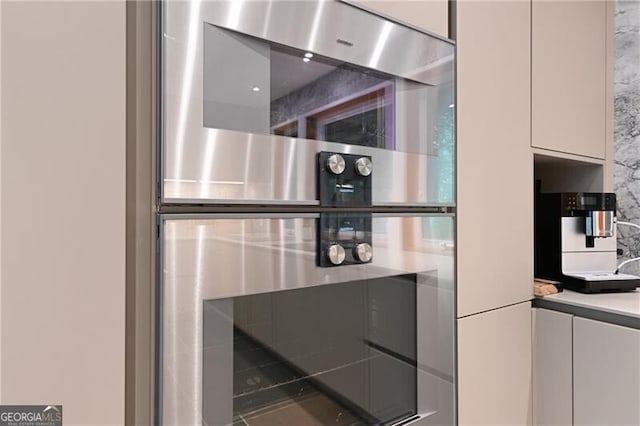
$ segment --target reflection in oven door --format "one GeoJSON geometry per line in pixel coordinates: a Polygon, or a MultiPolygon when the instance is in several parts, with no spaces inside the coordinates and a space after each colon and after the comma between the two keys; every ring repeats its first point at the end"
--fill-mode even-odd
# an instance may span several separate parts
{"type": "Polygon", "coordinates": [[[204,302],[203,395],[203,418],[207,425],[220,424],[221,407],[227,406],[229,397],[233,394],[233,421],[239,424],[280,424],[286,419],[290,424],[386,424],[417,415],[416,397],[417,385],[416,362],[416,274],[224,299],[204,302]],[[221,368],[233,369],[232,393],[221,395],[218,391],[221,368]]]}

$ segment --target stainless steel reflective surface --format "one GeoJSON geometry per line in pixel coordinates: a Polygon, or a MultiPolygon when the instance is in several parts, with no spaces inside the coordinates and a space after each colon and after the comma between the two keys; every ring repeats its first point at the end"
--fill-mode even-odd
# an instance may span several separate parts
{"type": "Polygon", "coordinates": [[[356,168],[358,174],[362,176],[368,176],[372,173],[373,167],[372,163],[370,159],[366,157],[361,157],[363,158],[358,159],[355,164],[356,168]]]}
{"type": "Polygon", "coordinates": [[[588,273],[601,273],[606,272],[611,273],[615,272],[617,264],[615,251],[610,252],[562,252],[562,273],[566,275],[572,275],[588,273]]]}
{"type": "MultiPolygon", "coordinates": [[[[332,1],[193,1],[168,1],[163,3],[162,134],[161,197],[163,203],[241,203],[265,201],[274,204],[317,204],[314,168],[315,154],[320,151],[369,155],[375,165],[373,199],[374,205],[452,205],[455,198],[453,180],[453,45],[385,20],[345,4],[332,1]],[[240,78],[251,67],[246,67],[235,75],[205,75],[205,57],[207,53],[203,35],[212,26],[351,64],[385,73],[396,79],[393,91],[393,108],[386,114],[395,121],[394,147],[388,149],[357,146],[284,136],[265,135],[258,129],[246,129],[260,121],[251,114],[262,107],[255,99],[266,96],[270,70],[266,53],[259,53],[257,61],[269,72],[255,74],[256,83],[247,86],[245,91],[225,94],[241,111],[226,120],[221,114],[231,113],[231,103],[220,106],[212,120],[225,120],[226,128],[213,128],[205,126],[208,83],[224,87],[225,82],[240,78]],[[242,120],[236,127],[234,120],[242,120]]],[[[233,34],[229,34],[229,46],[233,46],[233,34]]]]}
{"type": "Polygon", "coordinates": [[[614,211],[589,211],[586,220],[586,235],[600,238],[603,237],[612,237],[614,233],[613,229],[614,227],[614,211]]]}
{"type": "Polygon", "coordinates": [[[330,156],[327,160],[327,168],[334,174],[338,175],[343,173],[345,169],[345,160],[340,154],[335,154],[330,156]]]}
{"type": "Polygon", "coordinates": [[[561,262],[563,274],[572,275],[582,273],[615,272],[617,265],[617,240],[615,236],[615,226],[612,231],[614,236],[607,238],[594,238],[593,243],[593,247],[587,247],[586,240],[586,226],[587,218],[583,217],[561,217],[561,252],[562,258],[561,262]]]}
{"type": "MultiPolygon", "coordinates": [[[[421,424],[452,424],[454,408],[454,282],[453,215],[390,213],[372,215],[324,240],[321,224],[331,213],[314,214],[160,215],[160,423],[168,425],[235,425],[240,399],[255,409],[254,390],[276,391],[308,381],[328,388],[327,396],[361,407],[365,424],[390,424],[401,418],[421,424]],[[249,359],[237,359],[235,348],[257,342],[294,367],[294,380],[281,374],[271,387],[268,376],[248,375],[237,382],[238,366],[249,359]],[[340,348],[328,354],[321,350],[326,346],[340,348]]],[[[161,205],[210,204],[287,205],[299,212],[298,206],[319,204],[317,167],[341,174],[366,176],[366,206],[414,206],[455,205],[454,162],[453,45],[337,1],[244,1],[170,0],[162,3],[161,140],[161,205]],[[318,155],[337,154],[321,165],[318,155]]],[[[344,207],[337,212],[356,222],[354,211],[344,207]]],[[[346,417],[336,416],[335,425],[350,424],[346,417]]]]}
{"type": "Polygon", "coordinates": [[[371,245],[367,243],[362,243],[354,246],[354,258],[360,261],[365,263],[371,261],[373,255],[373,251],[371,245]]]}
{"type": "MultiPolygon", "coordinates": [[[[585,229],[586,218],[582,217],[561,217],[561,248],[562,252],[612,252],[615,254],[617,247],[617,243],[615,231],[615,226],[612,232],[613,234],[611,238],[595,238],[593,242],[593,247],[587,247],[586,242],[586,234],[585,229]]],[[[612,266],[615,270],[616,263],[615,260],[612,266]]]]}
{"type": "Polygon", "coordinates": [[[334,245],[329,246],[327,255],[331,263],[335,265],[339,265],[343,263],[345,259],[346,254],[344,249],[341,245],[337,244],[332,244],[334,245]]]}
{"type": "MultiPolygon", "coordinates": [[[[449,186],[441,183],[437,160],[430,156],[311,140],[302,141],[286,137],[261,135],[214,129],[203,129],[208,135],[203,150],[204,156],[197,149],[188,149],[182,157],[188,165],[181,169],[179,178],[164,178],[164,201],[168,203],[192,202],[196,203],[209,202],[260,203],[279,204],[283,203],[317,205],[315,164],[317,152],[324,151],[371,156],[376,169],[372,175],[373,205],[453,205],[453,202],[434,202],[442,193],[445,200],[451,197],[452,179],[449,186]],[[218,157],[215,153],[225,153],[218,157]]],[[[175,158],[172,153],[166,158],[175,158]]],[[[199,143],[195,138],[194,145],[199,143]]]]}
{"type": "MultiPolygon", "coordinates": [[[[417,216],[373,214],[372,244],[376,251],[371,263],[327,268],[316,267],[316,217],[312,215],[190,216],[168,215],[162,217],[161,246],[162,342],[161,361],[162,387],[160,396],[162,423],[169,425],[201,424],[203,416],[203,361],[204,335],[228,339],[231,326],[219,321],[208,325],[203,323],[204,302],[246,295],[262,294],[322,286],[339,288],[345,283],[409,274],[416,275],[417,316],[416,327],[417,411],[423,419],[439,419],[435,424],[451,424],[453,416],[454,349],[454,289],[453,216],[417,216]]],[[[219,369],[219,383],[207,392],[218,392],[228,395],[231,372],[222,365],[219,369]]],[[[216,413],[217,422],[231,420],[231,405],[222,404],[216,413]]],[[[231,307],[224,304],[217,307],[224,319],[231,307]]]]}

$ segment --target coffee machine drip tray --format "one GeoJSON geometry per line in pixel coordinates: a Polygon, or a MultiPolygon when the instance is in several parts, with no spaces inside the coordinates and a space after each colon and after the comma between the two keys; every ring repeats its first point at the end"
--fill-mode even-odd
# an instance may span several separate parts
{"type": "Polygon", "coordinates": [[[572,273],[564,274],[570,277],[580,279],[586,281],[609,281],[632,280],[640,280],[640,277],[632,275],[626,274],[619,274],[608,272],[592,272],[588,273],[572,273]]]}
{"type": "Polygon", "coordinates": [[[634,290],[636,287],[640,287],[640,277],[633,275],[608,272],[583,272],[579,273],[564,273],[564,287],[584,293],[592,293],[606,291],[634,290]]]}

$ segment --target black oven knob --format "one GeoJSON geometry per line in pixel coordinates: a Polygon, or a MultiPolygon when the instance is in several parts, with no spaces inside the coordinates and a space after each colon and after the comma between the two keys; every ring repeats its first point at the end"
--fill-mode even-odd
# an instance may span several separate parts
{"type": "Polygon", "coordinates": [[[343,173],[345,169],[345,160],[341,155],[337,154],[332,154],[327,160],[327,169],[332,173],[338,175],[343,173]]]}
{"type": "Polygon", "coordinates": [[[366,263],[370,262],[372,258],[372,246],[367,243],[361,243],[356,245],[353,249],[353,257],[357,260],[361,262],[366,263]]]}
{"type": "Polygon", "coordinates": [[[327,256],[330,262],[334,265],[339,265],[343,263],[345,259],[346,254],[344,249],[341,245],[337,244],[331,244],[327,249],[327,256]]]}
{"type": "Polygon", "coordinates": [[[369,176],[372,172],[372,162],[369,158],[365,157],[362,157],[357,160],[356,160],[355,164],[356,172],[361,176],[365,177],[369,176]]]}

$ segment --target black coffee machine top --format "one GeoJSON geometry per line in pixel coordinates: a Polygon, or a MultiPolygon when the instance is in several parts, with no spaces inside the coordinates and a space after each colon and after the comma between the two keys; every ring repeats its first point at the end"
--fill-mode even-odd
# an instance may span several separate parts
{"type": "Polygon", "coordinates": [[[614,193],[537,193],[535,205],[535,277],[559,281],[564,287],[587,293],[606,291],[632,290],[640,285],[640,277],[617,273],[616,210],[616,197],[614,193]]]}

